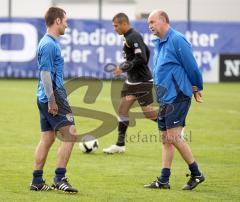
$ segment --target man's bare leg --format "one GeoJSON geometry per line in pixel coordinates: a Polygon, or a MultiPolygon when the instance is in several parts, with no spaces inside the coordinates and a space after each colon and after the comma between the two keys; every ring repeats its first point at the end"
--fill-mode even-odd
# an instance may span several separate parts
{"type": "Polygon", "coordinates": [[[66,168],[69,161],[74,144],[77,140],[77,136],[76,129],[74,125],[70,125],[68,126],[64,126],[59,129],[60,133],[60,138],[62,142],[61,143],[58,149],[57,156],[57,163],[55,172],[54,183],[52,186],[55,189],[70,193],[76,193],[79,191],[78,190],[72,187],[65,176],[66,172],[66,168]]]}

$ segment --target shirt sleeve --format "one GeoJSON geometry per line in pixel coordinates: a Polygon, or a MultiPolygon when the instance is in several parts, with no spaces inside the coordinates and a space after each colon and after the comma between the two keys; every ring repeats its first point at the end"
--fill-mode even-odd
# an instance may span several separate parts
{"type": "Polygon", "coordinates": [[[53,44],[49,43],[48,43],[44,45],[41,50],[38,56],[39,66],[39,71],[49,71],[53,70],[54,66],[54,60],[56,52],[55,50],[55,46],[53,44]]]}
{"type": "Polygon", "coordinates": [[[174,38],[173,42],[178,56],[181,64],[187,74],[188,77],[192,85],[193,86],[197,86],[198,88],[198,90],[203,90],[203,83],[202,76],[201,72],[200,72],[197,64],[192,52],[191,44],[183,37],[179,36],[178,36],[174,38]]]}
{"type": "Polygon", "coordinates": [[[42,70],[40,73],[40,76],[42,81],[46,96],[47,96],[48,100],[48,101],[52,102],[50,101],[55,101],[55,99],[53,91],[52,82],[51,75],[49,71],[42,70]]]}

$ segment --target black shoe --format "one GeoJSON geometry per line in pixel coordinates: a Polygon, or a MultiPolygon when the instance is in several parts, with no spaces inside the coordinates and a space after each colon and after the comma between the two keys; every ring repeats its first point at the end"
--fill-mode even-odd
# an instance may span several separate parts
{"type": "Polygon", "coordinates": [[[144,185],[144,188],[151,188],[166,189],[170,189],[170,185],[169,182],[165,183],[160,182],[160,180],[158,177],[157,180],[154,181],[147,185],[144,185]]]}
{"type": "Polygon", "coordinates": [[[56,182],[54,182],[52,186],[52,188],[56,190],[60,190],[67,193],[77,193],[78,191],[78,190],[72,187],[69,183],[67,178],[65,177],[64,177],[60,180],[62,181],[56,182]]]}
{"type": "Polygon", "coordinates": [[[43,183],[35,184],[31,183],[30,186],[30,190],[33,191],[49,191],[53,190],[53,188],[46,184],[45,185],[45,181],[41,182],[43,183]]]}
{"type": "Polygon", "coordinates": [[[186,185],[183,185],[185,186],[181,189],[186,190],[191,190],[195,188],[198,184],[202,183],[205,179],[204,174],[203,176],[203,172],[200,176],[195,176],[187,174],[186,176],[188,176],[186,177],[190,176],[190,178],[186,185]]]}

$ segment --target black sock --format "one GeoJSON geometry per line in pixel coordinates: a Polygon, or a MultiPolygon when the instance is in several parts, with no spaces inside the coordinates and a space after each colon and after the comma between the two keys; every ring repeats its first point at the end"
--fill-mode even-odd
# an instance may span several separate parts
{"type": "Polygon", "coordinates": [[[189,165],[189,170],[191,171],[191,175],[196,176],[201,176],[201,173],[198,167],[198,164],[194,161],[193,163],[189,165]]]}
{"type": "Polygon", "coordinates": [[[33,178],[32,183],[35,184],[39,184],[43,182],[43,177],[42,179],[43,174],[43,170],[34,170],[33,173],[33,178]]]}
{"type": "Polygon", "coordinates": [[[120,146],[124,146],[125,144],[125,139],[126,131],[128,127],[129,123],[129,121],[121,121],[123,122],[119,122],[118,127],[118,139],[116,145],[120,146]]]}
{"type": "Polygon", "coordinates": [[[170,168],[162,168],[160,179],[161,184],[162,183],[166,183],[169,182],[169,178],[171,173],[170,168]]]}
{"type": "Polygon", "coordinates": [[[61,180],[64,176],[65,178],[66,168],[56,168],[55,173],[56,174],[54,180],[56,182],[62,181],[61,180]]]}

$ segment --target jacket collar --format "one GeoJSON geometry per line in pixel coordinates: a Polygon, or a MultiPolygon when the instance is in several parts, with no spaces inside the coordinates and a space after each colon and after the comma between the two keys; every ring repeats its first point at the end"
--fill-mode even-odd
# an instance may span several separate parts
{"type": "Polygon", "coordinates": [[[133,30],[133,28],[130,28],[124,35],[124,37],[128,36],[133,30]]]}
{"type": "Polygon", "coordinates": [[[171,34],[173,30],[169,25],[169,28],[167,32],[165,34],[163,39],[161,39],[158,37],[152,40],[152,41],[155,45],[158,44],[166,42],[168,39],[170,34],[171,34]]]}

